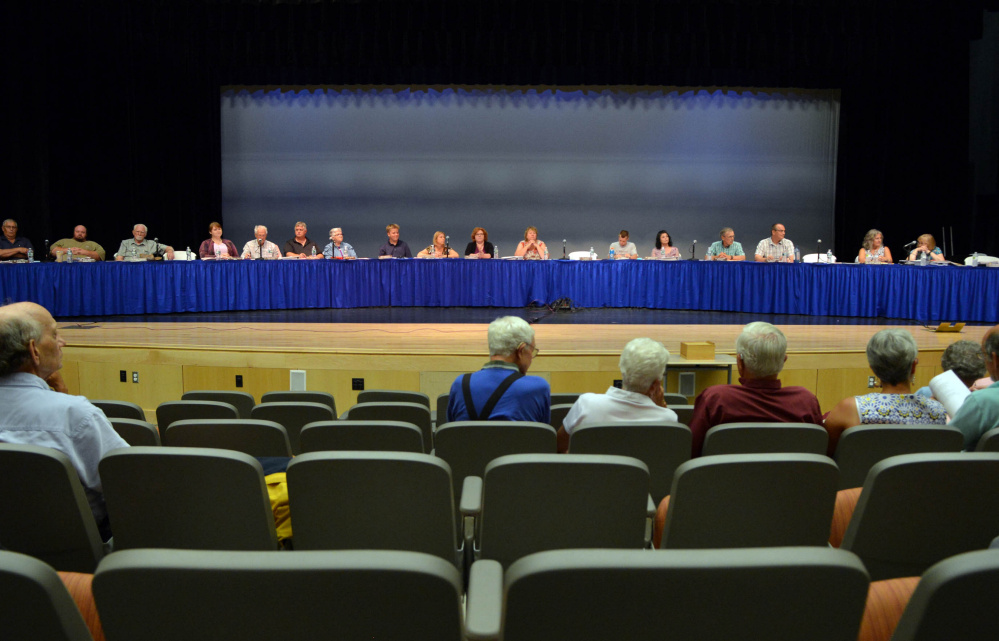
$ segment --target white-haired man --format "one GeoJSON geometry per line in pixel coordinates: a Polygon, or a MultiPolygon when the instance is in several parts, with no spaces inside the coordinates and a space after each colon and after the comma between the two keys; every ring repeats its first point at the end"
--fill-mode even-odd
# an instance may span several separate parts
{"type": "Polygon", "coordinates": [[[786,360],[787,339],[778,328],[766,322],[755,322],[747,325],[736,340],[736,359],[741,385],[718,385],[707,388],[696,399],[690,424],[692,435],[692,456],[699,457],[706,432],[712,427],[723,423],[756,421],[767,422],[799,422],[823,424],[818,400],[813,393],[802,387],[795,386],[783,387],[778,377],[786,360]]]}
{"type": "Polygon", "coordinates": [[[558,432],[558,452],[568,452],[572,432],[581,425],[639,421],[674,422],[678,420],[676,413],[665,406],[664,397],[665,370],[669,359],[669,352],[660,342],[647,338],[636,338],[629,342],[622,351],[618,366],[622,375],[622,388],[611,387],[603,394],[586,393],[581,395],[566,416],[558,432]]]}
{"type": "Polygon", "coordinates": [[[281,251],[275,243],[266,240],[268,231],[266,226],[257,224],[254,228],[255,239],[248,241],[244,246],[242,250],[242,255],[244,259],[279,259],[281,256],[281,251]]]}
{"type": "Polygon", "coordinates": [[[526,374],[539,350],[535,344],[535,333],[529,324],[521,318],[508,316],[497,319],[490,324],[488,330],[489,361],[477,372],[460,376],[453,383],[450,392],[447,416],[447,421],[472,420],[533,421],[544,423],[550,422],[550,385],[542,378],[526,374]]]}
{"type": "Polygon", "coordinates": [[[98,463],[108,451],[129,446],[114,430],[102,411],[83,397],[69,395],[58,373],[61,368],[63,339],[59,337],[55,320],[45,308],[33,303],[23,302],[0,308],[0,405],[4,410],[0,415],[0,442],[35,445],[56,449],[67,455],[79,476],[95,519],[105,541],[110,537],[98,468],[98,463]]]}
{"type": "Polygon", "coordinates": [[[118,250],[114,255],[115,261],[121,261],[127,258],[137,259],[160,255],[165,256],[168,260],[172,260],[174,256],[174,249],[168,245],[161,244],[154,240],[147,240],[147,227],[143,224],[135,224],[132,231],[133,237],[122,241],[118,250]]]}

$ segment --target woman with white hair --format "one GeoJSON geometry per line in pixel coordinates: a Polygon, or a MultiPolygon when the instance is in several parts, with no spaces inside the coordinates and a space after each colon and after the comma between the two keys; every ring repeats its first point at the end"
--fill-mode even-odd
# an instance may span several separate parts
{"type": "Polygon", "coordinates": [[[866,351],[870,368],[881,382],[881,391],[864,395],[847,397],[837,404],[825,420],[825,427],[829,435],[829,455],[834,454],[841,432],[855,426],[865,424],[946,424],[946,413],[942,404],[937,401],[913,394],[912,386],[913,379],[918,362],[917,345],[910,332],[899,329],[886,329],[878,332],[869,340],[866,351]]]}

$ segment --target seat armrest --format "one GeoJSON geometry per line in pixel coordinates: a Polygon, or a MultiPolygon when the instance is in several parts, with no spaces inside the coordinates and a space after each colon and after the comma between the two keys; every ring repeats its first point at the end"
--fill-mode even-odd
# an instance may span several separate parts
{"type": "Polygon", "coordinates": [[[479,560],[472,564],[467,593],[465,630],[467,639],[471,641],[490,641],[499,639],[502,610],[503,586],[503,569],[499,562],[490,560],[479,560]]]}
{"type": "Polygon", "coordinates": [[[476,516],[480,514],[482,507],[482,478],[477,476],[469,476],[464,479],[460,501],[460,511],[463,516],[476,516]]]}
{"type": "Polygon", "coordinates": [[[657,510],[657,506],[649,494],[647,497],[647,518],[654,519],[656,515],[657,510]]]}

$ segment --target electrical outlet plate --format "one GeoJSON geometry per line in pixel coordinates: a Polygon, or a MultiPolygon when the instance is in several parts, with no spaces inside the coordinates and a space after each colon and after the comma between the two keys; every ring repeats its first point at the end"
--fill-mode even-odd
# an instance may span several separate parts
{"type": "Polygon", "coordinates": [[[874,388],[876,380],[874,376],[869,376],[868,379],[868,388],[874,388]]]}
{"type": "Polygon", "coordinates": [[[139,381],[139,376],[138,372],[132,372],[132,382],[134,383],[138,383],[139,381]]]}

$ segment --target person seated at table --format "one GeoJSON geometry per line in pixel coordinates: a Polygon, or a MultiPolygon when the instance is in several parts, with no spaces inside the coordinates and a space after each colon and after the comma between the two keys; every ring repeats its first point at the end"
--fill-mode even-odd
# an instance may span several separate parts
{"type": "Polygon", "coordinates": [[[422,250],[417,254],[417,258],[455,258],[459,257],[458,253],[445,245],[445,234],[441,231],[435,231],[433,238],[433,243],[429,246],[422,250]]]}
{"type": "Polygon", "coordinates": [[[868,231],[863,240],[862,247],[859,252],[858,257],[858,263],[892,263],[893,261],[890,249],[885,246],[882,232],[876,229],[872,229],[868,231]]]}
{"type": "Polygon", "coordinates": [[[825,420],[825,428],[829,434],[828,452],[830,456],[834,453],[841,434],[847,429],[864,424],[935,424],[942,425],[946,423],[946,412],[943,405],[937,401],[913,394],[912,383],[918,362],[917,343],[908,331],[900,329],[886,329],[873,334],[867,345],[866,352],[870,369],[881,382],[881,391],[858,396],[850,396],[842,400],[834,407],[825,420]]]}
{"type": "Polygon", "coordinates": [[[29,239],[17,235],[18,223],[12,219],[7,219],[2,222],[3,233],[0,237],[0,261],[17,260],[26,260],[30,248],[33,252],[33,245],[29,239]]]}
{"type": "Polygon", "coordinates": [[[655,244],[651,254],[651,258],[656,259],[681,259],[680,251],[672,245],[671,236],[666,230],[660,230],[657,234],[655,244]]]}
{"type": "Polygon", "coordinates": [[[630,234],[628,230],[622,229],[619,233],[619,239],[610,245],[609,251],[613,251],[615,259],[638,259],[638,254],[637,249],[634,243],[629,241],[630,234]]]}
{"type": "Polygon", "coordinates": [[[477,258],[494,258],[494,247],[492,243],[488,241],[488,232],[483,228],[477,227],[472,230],[471,236],[472,242],[467,244],[464,254],[466,257],[477,258]]]}
{"type": "Polygon", "coordinates": [[[792,242],[785,238],[786,228],[784,224],[780,223],[774,223],[771,228],[771,237],[763,239],[759,242],[755,252],[755,260],[758,262],[794,262],[794,246],[792,242]]]}
{"type": "Polygon", "coordinates": [[[945,260],[944,254],[940,248],[936,246],[935,239],[931,234],[923,234],[917,238],[917,246],[909,255],[908,260],[913,261],[918,260],[925,255],[930,261],[941,262],[945,260]]]}
{"type": "Polygon", "coordinates": [[[283,248],[283,253],[285,257],[296,257],[302,259],[320,259],[323,257],[315,243],[307,238],[307,228],[304,222],[299,221],[295,223],[294,230],[294,237],[286,242],[283,248]]]}
{"type": "Polygon", "coordinates": [[[161,244],[153,240],[146,240],[147,228],[144,224],[136,224],[133,228],[133,238],[123,240],[118,250],[114,255],[116,261],[121,261],[128,257],[142,258],[151,256],[164,255],[168,261],[174,258],[174,249],[168,245],[161,244]]]}
{"type": "Polygon", "coordinates": [[[720,232],[720,240],[713,243],[709,247],[706,254],[706,260],[727,261],[744,261],[746,257],[743,249],[741,243],[734,241],[735,234],[733,229],[729,227],[725,227],[720,232]]]}
{"type": "Polygon", "coordinates": [[[60,255],[65,254],[68,249],[72,249],[74,257],[79,256],[96,260],[101,261],[105,260],[106,254],[105,249],[95,242],[87,240],[87,230],[85,226],[81,225],[77,225],[74,229],[72,238],[67,238],[61,239],[52,244],[50,250],[50,254],[57,259],[60,255]]]}
{"type": "Polygon", "coordinates": [[[278,259],[282,256],[280,250],[276,244],[266,240],[268,232],[267,226],[257,224],[254,228],[255,239],[247,242],[244,246],[242,252],[243,259],[278,259]]]}
{"type": "Polygon", "coordinates": [[[240,254],[234,244],[229,240],[222,238],[223,232],[221,225],[217,222],[211,222],[209,226],[210,237],[201,243],[199,250],[199,255],[201,259],[238,259],[240,254]]]}
{"type": "Polygon", "coordinates": [[[515,256],[521,257],[527,260],[539,260],[546,259],[548,255],[547,247],[543,241],[538,240],[538,232],[537,228],[533,226],[529,226],[525,231],[524,240],[519,243],[515,252],[515,256]]]}
{"type": "Polygon", "coordinates": [[[412,258],[412,253],[406,242],[399,239],[400,233],[399,225],[393,223],[386,226],[386,230],[388,241],[380,247],[378,256],[381,258],[412,258]]]}
{"type": "Polygon", "coordinates": [[[330,230],[330,236],[331,242],[324,247],[323,252],[323,256],[328,259],[355,259],[356,255],[355,251],[351,245],[343,241],[343,233],[341,228],[335,227],[330,230]]]}

